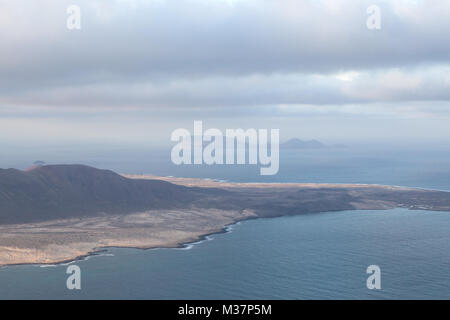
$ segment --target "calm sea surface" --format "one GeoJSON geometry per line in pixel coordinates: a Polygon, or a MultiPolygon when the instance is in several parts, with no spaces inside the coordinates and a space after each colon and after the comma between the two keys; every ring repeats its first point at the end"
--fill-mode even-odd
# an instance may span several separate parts
{"type": "MultiPolygon", "coordinates": [[[[246,221],[232,227],[229,233],[213,235],[209,240],[181,249],[138,250],[134,249],[109,249],[105,255],[91,257],[87,260],[74,262],[82,269],[82,291],[70,291],[66,289],[66,265],[52,266],[13,266],[0,268],[0,298],[19,298],[42,299],[48,298],[127,299],[354,299],[406,299],[410,298],[450,299],[450,212],[409,211],[401,209],[382,211],[348,211],[246,221]],[[366,267],[374,264],[381,268],[381,290],[367,290],[366,285],[366,267]]],[[[274,177],[260,177],[256,168],[242,167],[217,167],[213,168],[176,167],[167,162],[167,154],[157,154],[114,158],[108,153],[94,153],[81,159],[73,158],[68,154],[51,162],[83,163],[124,172],[215,178],[236,181],[273,181],[375,183],[450,190],[450,151],[421,152],[412,151],[396,152],[378,152],[343,150],[316,150],[297,153],[286,153],[281,157],[280,174],[274,177]]]]}
{"type": "Polygon", "coordinates": [[[52,298],[195,299],[344,299],[401,298],[450,299],[450,212],[410,211],[403,209],[385,211],[349,211],[247,221],[234,226],[229,233],[214,235],[208,240],[184,249],[162,249],[148,250],[126,249],[111,249],[106,256],[92,257],[85,261],[75,262],[82,269],[82,290],[74,292],[65,288],[67,266],[42,267],[38,266],[14,266],[0,269],[0,297],[5,298],[52,298]],[[373,291],[366,288],[366,268],[374,263],[381,268],[381,290],[373,291]]]}

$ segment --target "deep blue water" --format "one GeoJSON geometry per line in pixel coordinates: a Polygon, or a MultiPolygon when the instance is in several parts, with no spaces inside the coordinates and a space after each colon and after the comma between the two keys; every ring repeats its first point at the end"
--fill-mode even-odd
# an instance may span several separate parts
{"type": "Polygon", "coordinates": [[[188,249],[163,249],[149,250],[127,249],[110,249],[111,256],[92,257],[86,261],[74,262],[82,269],[82,289],[78,291],[68,291],[65,286],[67,266],[44,267],[34,266],[17,266],[0,269],[0,297],[5,298],[32,298],[181,299],[399,299],[450,299],[450,212],[410,211],[403,209],[385,211],[349,211],[246,221],[234,226],[231,233],[213,235],[211,239],[195,245],[188,249]],[[374,264],[381,268],[381,290],[370,290],[366,288],[366,267],[374,264]]]}
{"type": "MultiPolygon", "coordinates": [[[[107,251],[114,256],[101,256],[75,262],[82,270],[82,290],[75,292],[66,289],[66,266],[45,267],[33,266],[13,266],[0,269],[0,298],[58,298],[217,299],[317,299],[423,298],[450,299],[450,212],[411,211],[400,209],[384,211],[363,211],[339,212],[247,221],[233,227],[233,233],[213,235],[214,240],[195,245],[190,250],[168,249],[147,250],[125,249],[111,249],[107,251]],[[366,268],[371,264],[379,265],[382,273],[382,290],[376,291],[366,289],[366,268]]],[[[176,166],[170,163],[168,151],[107,150],[99,148],[83,153],[72,151],[60,152],[50,149],[24,155],[2,157],[0,167],[26,168],[33,160],[43,160],[49,163],[82,163],[126,173],[138,173],[222,179],[232,181],[370,183],[450,190],[450,150],[440,148],[427,150],[405,149],[371,149],[301,150],[297,152],[281,152],[279,175],[262,177],[258,173],[259,168],[248,166],[176,166]]]]}

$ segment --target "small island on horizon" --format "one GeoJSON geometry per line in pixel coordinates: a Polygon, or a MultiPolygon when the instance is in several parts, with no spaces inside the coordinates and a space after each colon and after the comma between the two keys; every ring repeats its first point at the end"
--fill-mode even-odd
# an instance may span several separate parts
{"type": "Polygon", "coordinates": [[[273,183],[240,183],[222,182],[206,179],[163,177],[147,175],[120,175],[109,170],[103,170],[81,165],[46,165],[42,164],[25,171],[13,169],[0,169],[0,265],[27,264],[48,264],[74,260],[106,247],[133,247],[138,248],[177,247],[185,243],[192,242],[208,234],[222,232],[227,225],[240,221],[250,219],[346,210],[379,210],[397,208],[442,211],[450,211],[450,192],[390,186],[359,184],[273,183]]]}
{"type": "Polygon", "coordinates": [[[296,138],[292,138],[280,144],[280,148],[283,149],[295,150],[300,149],[317,149],[338,148],[343,148],[341,149],[347,148],[347,146],[343,144],[339,144],[327,145],[319,141],[314,139],[310,140],[303,140],[296,138]]]}

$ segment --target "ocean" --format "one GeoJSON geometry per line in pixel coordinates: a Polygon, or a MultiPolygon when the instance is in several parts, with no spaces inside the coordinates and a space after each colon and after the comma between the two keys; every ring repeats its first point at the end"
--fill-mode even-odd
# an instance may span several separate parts
{"type": "MultiPolygon", "coordinates": [[[[178,249],[154,249],[148,250],[112,248],[85,260],[72,262],[82,269],[82,290],[70,290],[66,289],[67,265],[47,266],[21,265],[0,268],[0,298],[7,299],[221,299],[450,299],[450,212],[410,211],[403,208],[383,211],[346,211],[244,221],[228,228],[229,232],[210,236],[204,241],[178,249]],[[371,265],[378,265],[381,271],[381,290],[368,290],[366,268],[371,265]]],[[[411,150],[396,151],[344,150],[312,150],[287,153],[282,156],[279,175],[272,177],[257,176],[258,169],[246,166],[224,167],[176,167],[167,162],[163,154],[150,157],[111,157],[107,155],[86,157],[84,161],[71,161],[56,158],[54,162],[84,163],[123,172],[211,178],[234,181],[366,183],[409,186],[450,191],[450,151],[440,150],[422,152],[411,150]]]]}
{"type": "Polygon", "coordinates": [[[0,269],[0,296],[4,298],[51,299],[279,299],[450,299],[450,218],[448,212],[409,211],[404,208],[384,211],[348,211],[245,221],[231,227],[230,232],[211,236],[205,241],[179,249],[109,249],[105,254],[74,263],[81,268],[81,290],[66,290],[67,265],[51,266],[13,266],[0,269]],[[370,290],[366,288],[367,270],[368,265],[379,265],[381,272],[381,290],[370,290]]]}

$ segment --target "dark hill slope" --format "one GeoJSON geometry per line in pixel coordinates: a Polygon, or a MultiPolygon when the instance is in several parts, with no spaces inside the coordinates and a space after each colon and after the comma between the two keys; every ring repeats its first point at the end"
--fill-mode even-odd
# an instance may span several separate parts
{"type": "Polygon", "coordinates": [[[329,211],[361,209],[383,209],[399,207],[414,209],[437,210],[450,211],[450,192],[446,192],[382,186],[360,186],[356,185],[328,187],[326,185],[313,188],[300,185],[280,188],[276,185],[260,188],[254,185],[236,186],[228,189],[191,187],[173,184],[162,180],[129,179],[108,170],[102,170],[80,165],[54,165],[37,167],[28,171],[21,171],[13,169],[0,170],[0,224],[24,223],[57,219],[94,216],[101,214],[124,214],[155,209],[208,208],[243,211],[251,210],[261,217],[269,217],[329,211]]]}
{"type": "Polygon", "coordinates": [[[0,170],[0,223],[16,223],[92,215],[102,213],[112,214],[133,212],[143,210],[165,208],[172,208],[184,206],[202,197],[203,193],[212,194],[206,190],[202,191],[195,188],[188,188],[157,180],[142,180],[128,179],[108,170],[102,170],[80,165],[56,165],[38,167],[28,171],[21,171],[13,169],[0,170]]]}

